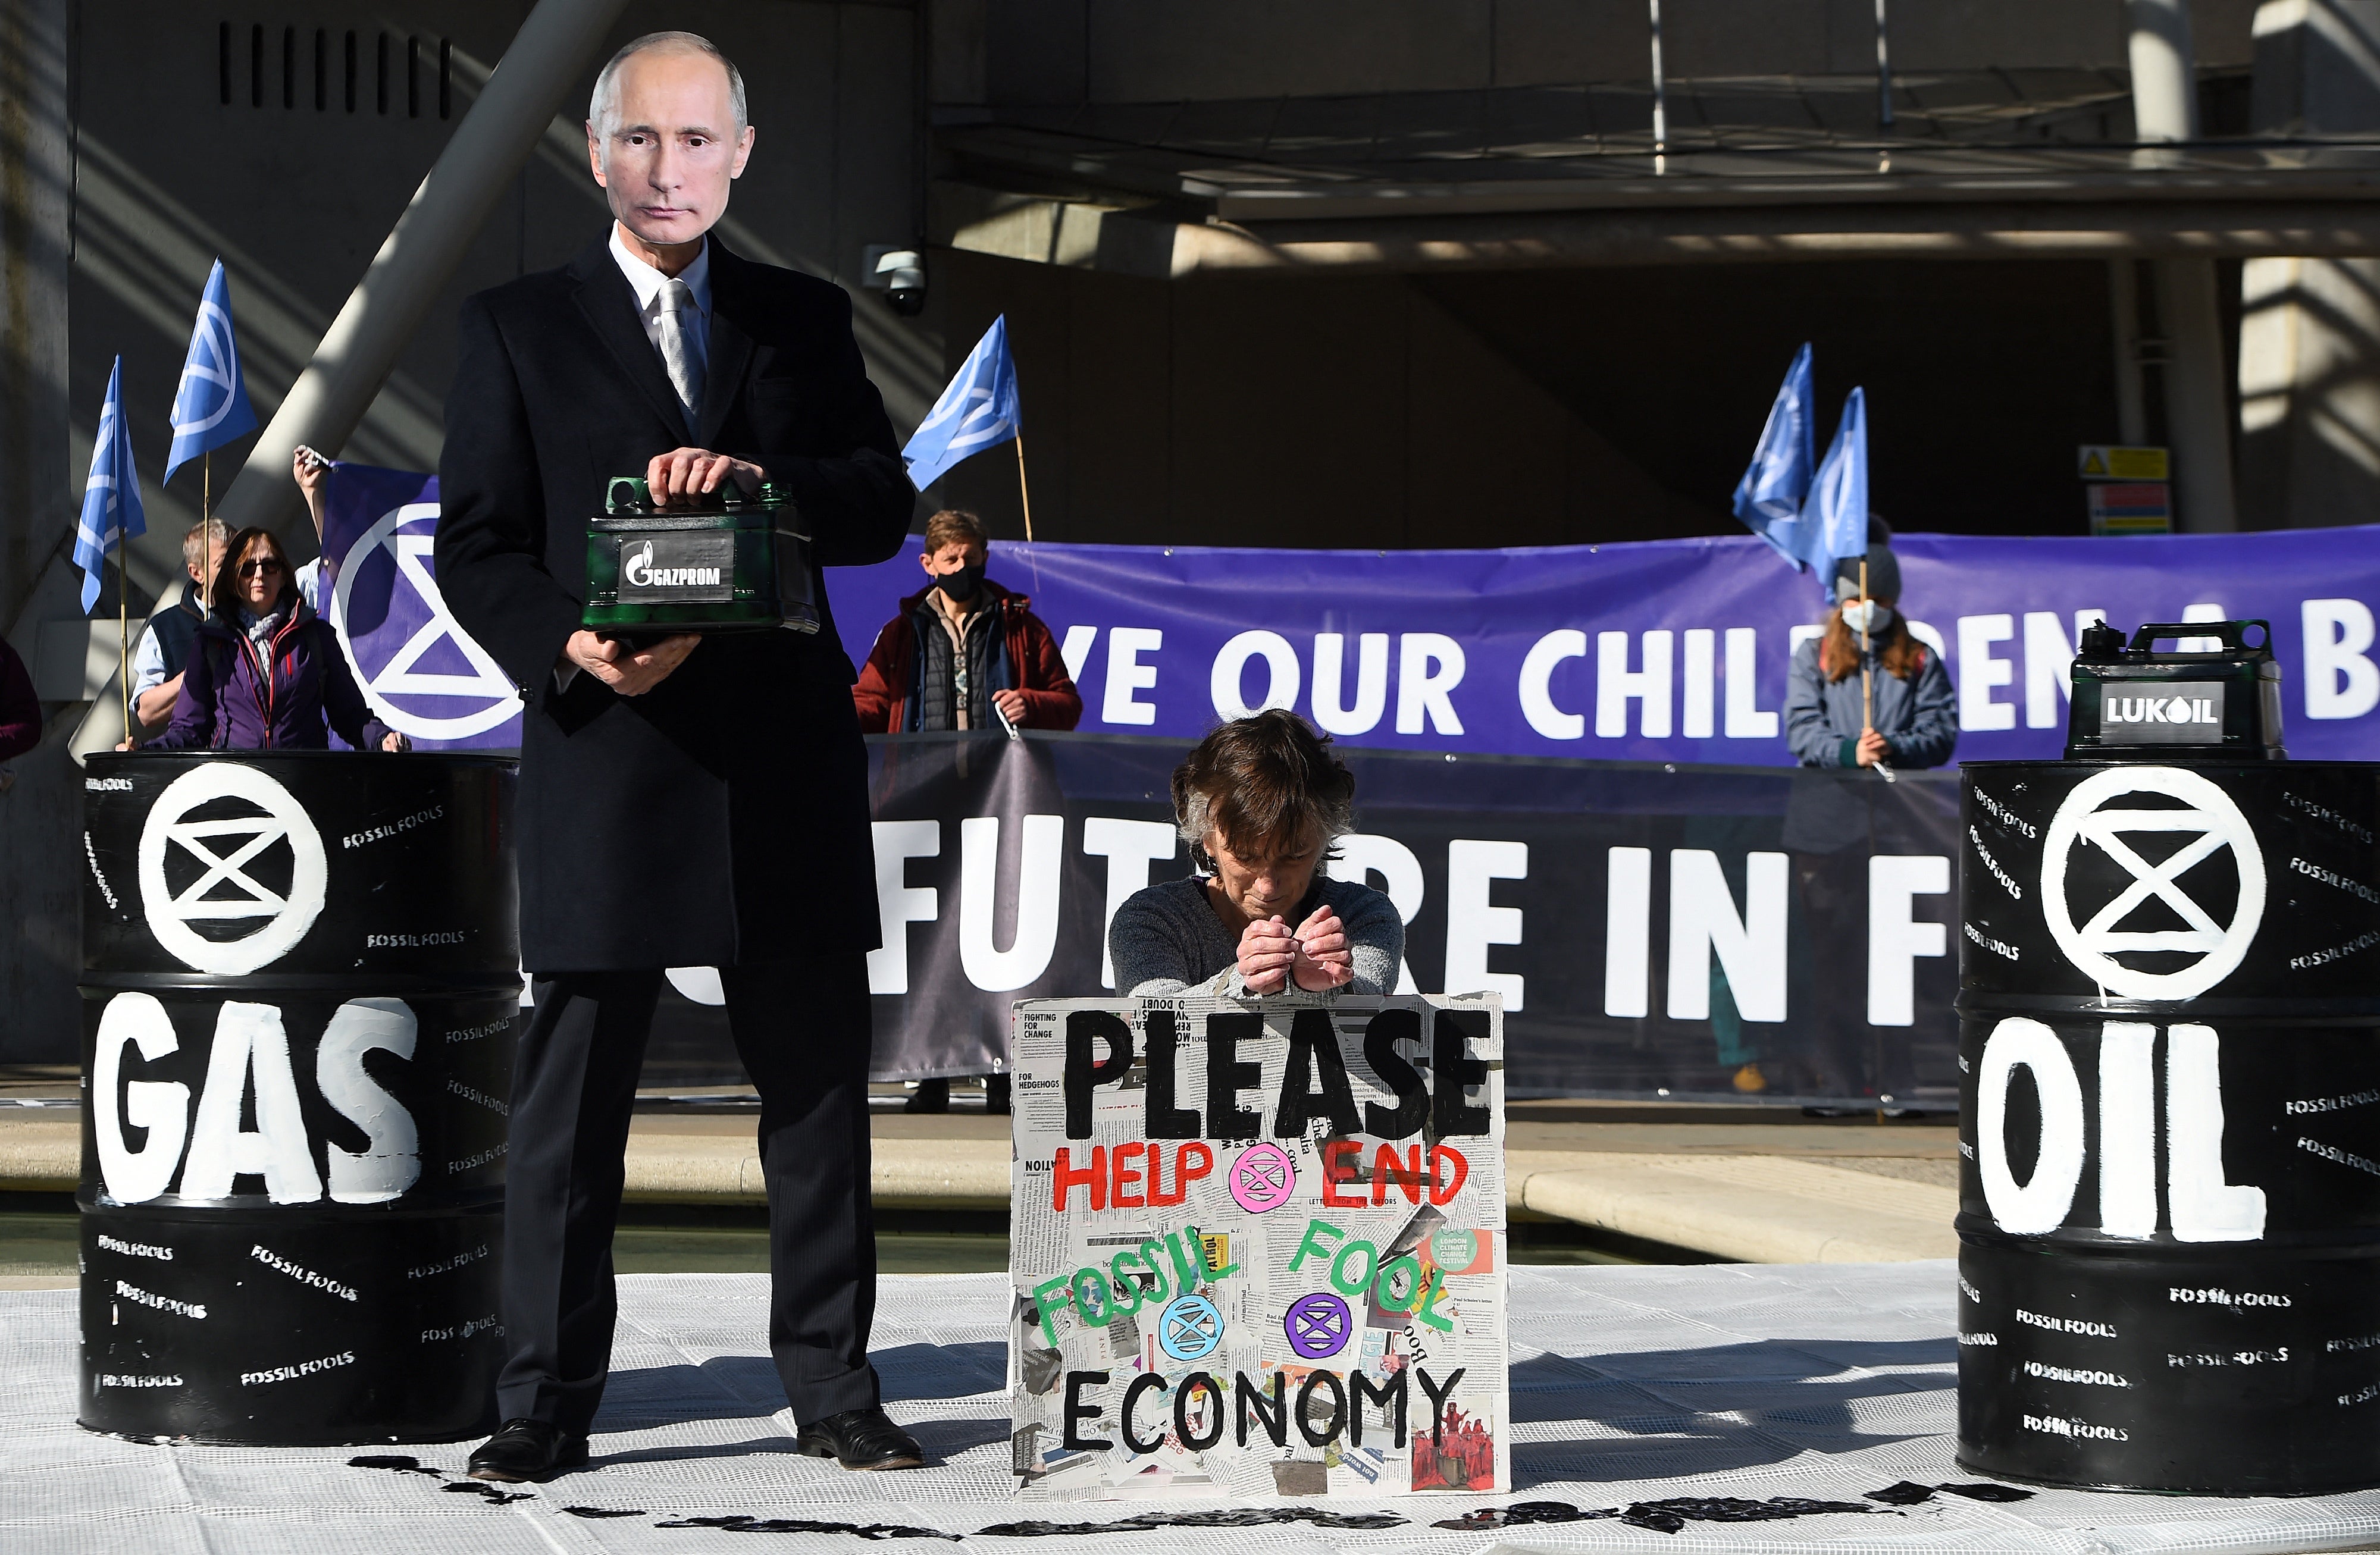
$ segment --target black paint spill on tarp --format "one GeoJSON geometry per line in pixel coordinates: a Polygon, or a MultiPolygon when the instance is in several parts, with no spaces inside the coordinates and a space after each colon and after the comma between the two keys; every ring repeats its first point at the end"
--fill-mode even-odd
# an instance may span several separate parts
{"type": "Polygon", "coordinates": [[[422,1465],[418,1459],[407,1455],[360,1455],[348,1459],[346,1466],[367,1469],[421,1474],[435,1477],[443,1477],[442,1471],[422,1465]]]}
{"type": "Polygon", "coordinates": [[[738,1533],[843,1533],[872,1540],[908,1538],[929,1538],[956,1541],[965,1536],[907,1525],[794,1519],[761,1519],[747,1513],[720,1516],[686,1518],[654,1524],[656,1528],[711,1528],[738,1533]]]}
{"type": "Polygon", "coordinates": [[[1866,1513],[1877,1510],[1863,1502],[1830,1501],[1791,1497],[1773,1497],[1759,1500],[1732,1498],[1688,1498],[1630,1503],[1627,1507],[1587,1510],[1560,1501],[1527,1501],[1502,1508],[1482,1508],[1462,1517],[1437,1522],[1435,1527],[1461,1531],[1474,1531],[1521,1525],[1615,1520],[1645,1529],[1674,1534],[1682,1530],[1687,1522],[1754,1523],[1833,1513],[1866,1513]]]}
{"type": "Polygon", "coordinates": [[[1897,1507],[1913,1506],[1932,1500],[1937,1488],[1906,1481],[1901,1481],[1880,1489],[1864,1493],[1867,1499],[1897,1507]]]}
{"type": "Polygon", "coordinates": [[[1946,1483],[1938,1487],[1941,1491],[1981,1501],[1993,1502],[2012,1502],[2033,1498],[2035,1492],[1989,1482],[1946,1483]]]}
{"type": "Polygon", "coordinates": [[[2012,1502],[2031,1499],[2034,1492],[1989,1482],[1949,1483],[1931,1486],[1903,1481],[1878,1490],[1865,1493],[1867,1499],[1896,1506],[1912,1506],[1930,1501],[1937,1492],[1958,1495],[1973,1500],[1992,1502],[2012,1502]]]}
{"type": "Polygon", "coordinates": [[[978,1537],[1061,1537],[1154,1530],[1168,1527],[1245,1527],[1301,1522],[1318,1528],[1340,1530],[1378,1530],[1406,1525],[1406,1519],[1390,1512],[1341,1513],[1305,1508],[1266,1508],[1169,1513],[1148,1512],[1110,1522],[1063,1524],[1035,1520],[993,1525],[978,1531],[978,1537]]]}
{"type": "MultiPolygon", "coordinates": [[[[1758,1500],[1736,1498],[1675,1498],[1588,1510],[1563,1501],[1532,1500],[1479,1509],[1432,1526],[1465,1532],[1530,1525],[1610,1520],[1654,1531],[1677,1534],[1690,1522],[1755,1523],[1831,1513],[1864,1513],[1881,1510],[1869,1504],[1779,1496],[1758,1500]]],[[[1142,1513],[1111,1522],[1060,1523],[1034,1520],[990,1525],[976,1537],[1075,1537],[1184,1527],[1234,1528],[1300,1523],[1330,1530],[1379,1530],[1407,1525],[1405,1518],[1391,1512],[1340,1512],[1296,1507],[1142,1513]]],[[[969,1536],[909,1525],[737,1515],[679,1517],[652,1525],[661,1529],[707,1528],[753,1534],[846,1534],[875,1541],[920,1538],[959,1541],[969,1536]]],[[[1931,1487],[1904,1481],[1865,1494],[1868,1500],[1896,1507],[1921,1505],[1940,1492],[1991,1503],[2029,1500],[2034,1492],[1989,1482],[1946,1483],[1931,1487]]],[[[445,1477],[444,1473],[408,1455],[360,1455],[347,1461],[350,1467],[445,1477]]],[[[485,1505],[498,1506],[530,1498],[531,1492],[508,1493],[489,1483],[460,1479],[440,1485],[443,1491],[479,1495],[485,1505]]],[[[642,1510],[568,1506],[558,1510],[579,1518],[604,1519],[650,1515],[642,1510]]]]}
{"type": "Polygon", "coordinates": [[[484,1505],[498,1507],[516,1501],[530,1499],[533,1492],[525,1491],[507,1493],[492,1484],[471,1480],[459,1480],[443,1484],[439,1488],[447,1493],[475,1494],[482,1498],[484,1505]]]}

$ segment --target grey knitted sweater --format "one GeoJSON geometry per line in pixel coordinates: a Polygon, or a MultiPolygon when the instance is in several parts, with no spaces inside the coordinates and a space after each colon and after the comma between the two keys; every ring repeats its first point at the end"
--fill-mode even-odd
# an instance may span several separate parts
{"type": "MultiPolygon", "coordinates": [[[[1108,935],[1118,989],[1135,996],[1157,996],[1188,990],[1246,997],[1236,968],[1237,942],[1214,911],[1203,879],[1193,877],[1154,884],[1135,894],[1117,909],[1108,935]]],[[[1354,979],[1342,991],[1377,995],[1395,990],[1403,943],[1403,925],[1394,904],[1383,893],[1366,885],[1320,876],[1294,913],[1282,915],[1294,926],[1326,902],[1342,918],[1352,956],[1354,979]]]]}

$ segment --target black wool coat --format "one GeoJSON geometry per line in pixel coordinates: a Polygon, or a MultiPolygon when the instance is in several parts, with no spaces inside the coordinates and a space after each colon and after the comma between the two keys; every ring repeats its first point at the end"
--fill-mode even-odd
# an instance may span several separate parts
{"type": "Polygon", "coordinates": [[[503,666],[525,697],[518,822],[522,950],[531,973],[770,963],[816,950],[868,951],[880,942],[865,758],[849,687],[855,676],[818,585],[824,626],[815,637],[786,630],[708,637],[667,680],[639,698],[622,698],[585,672],[557,691],[553,667],[582,614],[586,519],[600,514],[608,477],[643,474],[651,456],[688,444],[751,460],[790,489],[810,530],[818,565],[868,565],[891,557],[903,542],[916,499],[853,335],[849,297],[827,281],[740,259],[710,237],[711,329],[700,426],[688,427],[606,236],[559,270],[530,274],[467,299],[459,320],[459,363],[447,403],[435,561],[440,588],[458,621],[503,666]]]}

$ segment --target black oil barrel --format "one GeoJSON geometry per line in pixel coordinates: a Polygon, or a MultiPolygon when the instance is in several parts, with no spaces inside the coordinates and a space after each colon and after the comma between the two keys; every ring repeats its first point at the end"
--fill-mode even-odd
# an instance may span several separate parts
{"type": "Polygon", "coordinates": [[[217,752],[96,755],[86,765],[83,1000],[86,1101],[80,1193],[82,1362],[79,1420],[88,1428],[138,1438],[294,1446],[461,1439],[489,1427],[501,1346],[497,1292],[512,1047],[519,998],[511,759],[473,755],[217,752]]]}
{"type": "Polygon", "coordinates": [[[2305,1494],[2380,1485],[2380,766],[2279,760],[2279,739],[2234,727],[2195,749],[2141,741],[2134,759],[1967,763],[1963,770],[1959,1461],[1992,1476],[2066,1485],[2220,1494],[2305,1494]]]}

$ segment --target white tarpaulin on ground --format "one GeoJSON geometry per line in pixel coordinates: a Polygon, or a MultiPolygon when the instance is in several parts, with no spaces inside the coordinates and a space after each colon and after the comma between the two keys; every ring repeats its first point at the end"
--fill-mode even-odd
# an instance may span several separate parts
{"type": "Polygon", "coordinates": [[[933,1465],[914,1474],[855,1474],[792,1453],[793,1427],[765,1346],[767,1279],[754,1274],[624,1278],[615,1370],[595,1430],[592,1466],[501,1504],[446,1490],[472,1444],[306,1450],[158,1447],[94,1437],[72,1425],[77,1305],[71,1292],[0,1294],[0,1549],[54,1555],[745,1555],[771,1549],[859,1550],[858,1537],[787,1531],[777,1540],[730,1535],[719,1520],[767,1533],[771,1519],[899,1525],[965,1536],[961,1548],[998,1555],[1120,1555],[1461,1552],[1516,1548],[1671,1552],[1807,1551],[2107,1555],[2343,1549],[2380,1541],[2380,1494],[2233,1501],[2055,1490],[2007,1504],[1941,1494],[1906,1508],[1866,1500],[1874,1489],[1973,1480],[1954,1464],[1956,1279],[1949,1263],[1515,1270],[1510,1274],[1513,1495],[1330,1500],[1331,1512],[1383,1512],[1393,1525],[1348,1529],[1301,1523],[1031,1538],[979,1531],[1030,1517],[1111,1523],[1156,1512],[1318,1510],[1317,1501],[1268,1496],[1157,1506],[1018,1506],[1010,1497],[1009,1399],[1002,1379],[1010,1286],[1006,1274],[889,1277],[882,1282],[874,1345],[890,1412],[921,1438],[933,1465]],[[1741,1525],[1681,1519],[1677,1534],[1609,1518],[1489,1532],[1435,1529],[1430,1522],[1486,1505],[1553,1501],[1591,1512],[1684,1499],[1783,1497],[1873,1507],[1741,1525]],[[429,1474],[349,1468],[357,1452],[418,1455],[429,1474]]]}

